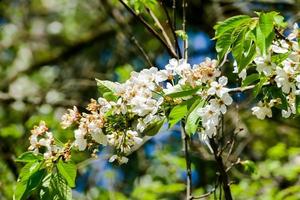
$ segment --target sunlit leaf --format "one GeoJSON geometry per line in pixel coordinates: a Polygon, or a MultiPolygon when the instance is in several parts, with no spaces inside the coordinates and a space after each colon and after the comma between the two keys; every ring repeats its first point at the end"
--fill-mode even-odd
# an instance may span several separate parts
{"type": "Polygon", "coordinates": [[[70,187],[75,187],[75,180],[77,172],[77,169],[75,164],[71,162],[65,162],[60,159],[57,164],[57,167],[59,172],[65,179],[70,187]]]}

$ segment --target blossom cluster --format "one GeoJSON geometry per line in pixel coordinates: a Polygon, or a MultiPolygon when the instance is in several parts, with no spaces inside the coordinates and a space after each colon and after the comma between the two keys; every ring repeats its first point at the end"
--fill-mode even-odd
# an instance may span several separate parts
{"type": "Polygon", "coordinates": [[[34,127],[31,131],[31,136],[29,137],[30,145],[28,149],[34,153],[34,154],[43,153],[44,158],[48,160],[54,160],[60,156],[62,156],[66,160],[70,159],[70,155],[69,148],[68,144],[64,147],[57,145],[54,139],[53,134],[54,133],[50,132],[44,121],[41,121],[38,126],[34,126],[34,127]]]}
{"type": "MultiPolygon", "coordinates": [[[[97,100],[92,99],[85,109],[89,112],[80,112],[75,106],[62,116],[61,128],[75,127],[74,136],[75,140],[70,147],[76,147],[79,151],[90,150],[94,156],[100,145],[110,146],[114,153],[110,158],[110,162],[117,161],[125,164],[128,160],[127,156],[137,147],[143,143],[143,136],[147,135],[147,128],[156,122],[164,121],[169,116],[171,108],[191,98],[200,99],[204,102],[202,107],[196,110],[199,119],[198,130],[200,138],[205,141],[209,138],[215,136],[218,132],[221,118],[227,111],[227,107],[231,105],[233,101],[230,92],[235,91],[227,88],[228,78],[221,75],[219,61],[207,58],[204,62],[192,66],[184,59],[171,59],[162,71],[156,68],[145,69],[139,72],[132,72],[130,78],[124,83],[116,83],[110,82],[106,89],[109,91],[110,97],[101,97],[97,100]],[[172,95],[193,89],[193,94],[170,98],[172,95]]],[[[266,56],[258,51],[254,60],[255,68],[260,78],[265,79],[270,88],[275,87],[283,94],[277,96],[266,96],[251,110],[259,119],[272,116],[272,107],[286,105],[282,112],[284,118],[296,113],[296,95],[300,95],[300,70],[299,66],[300,56],[299,44],[296,40],[299,36],[298,26],[294,26],[293,32],[286,38],[274,40],[266,56]]],[[[40,152],[41,147],[45,147],[43,151],[45,159],[53,157],[65,149],[58,147],[51,133],[43,122],[38,126],[34,127],[30,140],[31,145],[29,149],[36,153],[40,152]]],[[[247,76],[247,67],[237,74],[243,81],[247,76]]],[[[235,62],[234,73],[238,73],[238,66],[235,62]]],[[[107,82],[99,82],[105,87],[107,82]]]]}
{"type": "MultiPolygon", "coordinates": [[[[285,38],[274,40],[267,55],[260,55],[255,58],[254,61],[256,65],[256,69],[259,74],[266,77],[269,81],[270,84],[274,83],[278,88],[280,88],[284,96],[287,105],[285,109],[282,109],[282,117],[288,118],[292,114],[296,114],[296,95],[300,95],[300,46],[297,40],[300,34],[298,25],[294,24],[293,31],[285,38]],[[277,62],[276,58],[280,58],[282,57],[285,59],[281,59],[277,62]]],[[[267,116],[268,117],[272,117],[272,113],[271,108],[276,105],[284,103],[274,99],[264,99],[258,103],[258,105],[252,108],[253,114],[257,116],[259,119],[263,119],[267,116]]]]}

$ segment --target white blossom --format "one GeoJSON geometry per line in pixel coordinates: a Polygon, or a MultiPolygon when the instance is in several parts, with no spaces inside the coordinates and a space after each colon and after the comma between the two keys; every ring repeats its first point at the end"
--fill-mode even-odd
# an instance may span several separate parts
{"type": "Polygon", "coordinates": [[[255,114],[258,119],[265,119],[266,116],[270,118],[271,116],[272,118],[272,111],[269,105],[261,102],[262,101],[260,101],[257,106],[256,106],[251,109],[254,116],[255,114]]]}
{"type": "Polygon", "coordinates": [[[75,137],[74,145],[77,146],[79,151],[84,151],[86,149],[87,145],[87,140],[85,138],[85,132],[80,129],[78,129],[74,131],[75,137]]]}
{"type": "Polygon", "coordinates": [[[174,75],[179,74],[177,75],[182,75],[182,72],[185,70],[190,70],[191,68],[190,64],[185,61],[187,60],[183,59],[178,60],[174,58],[169,60],[169,65],[168,63],[165,67],[166,70],[170,71],[174,75]]]}
{"type": "Polygon", "coordinates": [[[293,83],[294,79],[295,71],[291,65],[288,61],[285,61],[285,64],[283,68],[279,67],[276,67],[276,74],[275,80],[277,84],[277,86],[281,88],[284,93],[288,94],[291,90],[291,89],[295,90],[295,84],[293,83]]]}
{"type": "Polygon", "coordinates": [[[224,93],[227,93],[228,92],[228,88],[223,87],[226,86],[226,85],[228,81],[227,77],[223,76],[219,78],[218,82],[215,81],[210,84],[211,87],[208,89],[207,93],[210,95],[215,95],[215,93],[218,97],[222,97],[224,93]]]}
{"type": "Polygon", "coordinates": [[[257,65],[256,70],[260,73],[262,73],[267,76],[271,76],[272,75],[274,70],[275,70],[275,64],[271,62],[271,60],[270,55],[269,55],[265,57],[263,56],[259,56],[254,59],[254,61],[256,64],[257,65]]]}

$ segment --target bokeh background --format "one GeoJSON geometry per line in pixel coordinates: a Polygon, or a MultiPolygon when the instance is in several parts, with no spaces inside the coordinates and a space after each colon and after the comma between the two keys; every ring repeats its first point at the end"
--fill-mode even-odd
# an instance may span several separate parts
{"type": "MultiPolygon", "coordinates": [[[[13,162],[15,158],[28,148],[29,129],[41,120],[45,120],[57,138],[65,142],[72,137],[72,131],[59,129],[59,119],[66,109],[76,104],[82,111],[90,99],[98,96],[95,78],[123,82],[128,78],[132,69],[137,71],[150,66],[133,41],[139,43],[156,67],[163,68],[170,57],[161,44],[116,0],[33,0],[29,1],[15,0],[0,0],[0,199],[11,199],[21,164],[13,162]]],[[[299,117],[283,120],[275,109],[271,120],[259,120],[252,116],[250,110],[253,102],[249,93],[237,93],[234,97],[235,103],[225,117],[226,135],[239,130],[232,156],[226,158],[228,165],[238,159],[249,160],[248,168],[238,165],[229,171],[233,182],[232,191],[236,199],[284,199],[295,200],[300,199],[300,130],[299,117]]],[[[180,126],[175,126],[171,131],[164,127],[159,134],[149,141],[140,149],[129,157],[130,161],[127,165],[119,166],[107,162],[110,150],[100,148],[98,159],[90,159],[87,153],[74,154],[73,158],[78,164],[79,173],[73,193],[74,199],[105,200],[141,199],[145,200],[166,199],[175,200],[184,198],[185,180],[185,163],[180,141],[180,126]]],[[[207,57],[216,58],[213,37],[214,33],[213,26],[216,22],[237,14],[246,14],[254,16],[254,11],[278,11],[288,20],[289,26],[300,20],[300,0],[188,0],[187,19],[187,30],[189,37],[189,63],[198,64],[207,57]]],[[[193,188],[195,194],[202,194],[213,189],[217,180],[216,167],[212,155],[204,144],[195,136],[193,140],[191,155],[193,188]]],[[[162,7],[156,3],[153,10],[171,37],[162,7]]],[[[228,62],[223,73],[230,77],[230,87],[237,86],[236,76],[231,73],[233,65],[228,62]]],[[[178,0],[176,10],[178,29],[180,29],[182,16],[181,1],[178,0]]],[[[167,8],[171,15],[172,0],[166,0],[167,8]]],[[[142,11],[142,15],[154,26],[153,20],[142,11]]],[[[214,194],[209,198],[214,199],[214,194]]]]}

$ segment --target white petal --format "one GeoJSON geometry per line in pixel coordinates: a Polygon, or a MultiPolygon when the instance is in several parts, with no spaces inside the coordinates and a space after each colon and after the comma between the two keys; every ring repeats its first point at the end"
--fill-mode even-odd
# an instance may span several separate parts
{"type": "Polygon", "coordinates": [[[219,78],[219,83],[223,86],[225,86],[226,85],[228,81],[227,77],[223,76],[219,78]]]}

